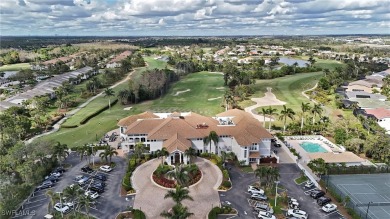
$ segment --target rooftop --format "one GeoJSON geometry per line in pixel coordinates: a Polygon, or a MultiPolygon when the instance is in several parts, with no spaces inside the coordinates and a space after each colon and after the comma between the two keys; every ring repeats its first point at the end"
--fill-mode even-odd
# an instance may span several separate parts
{"type": "Polygon", "coordinates": [[[375,118],[380,119],[386,118],[390,118],[390,109],[381,108],[377,108],[375,109],[367,109],[365,110],[367,114],[373,115],[375,118]]]}
{"type": "Polygon", "coordinates": [[[364,159],[359,157],[353,153],[351,152],[345,152],[341,153],[308,153],[308,155],[311,160],[320,158],[324,159],[325,163],[354,163],[365,162],[365,160],[364,159]]]}

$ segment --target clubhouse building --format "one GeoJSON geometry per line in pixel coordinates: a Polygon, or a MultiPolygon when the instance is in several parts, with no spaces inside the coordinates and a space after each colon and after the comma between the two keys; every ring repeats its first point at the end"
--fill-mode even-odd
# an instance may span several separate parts
{"type": "Polygon", "coordinates": [[[188,163],[189,159],[184,152],[191,147],[195,149],[198,153],[208,152],[220,155],[222,151],[229,152],[233,152],[237,157],[239,161],[245,162],[245,164],[255,163],[259,164],[262,157],[269,157],[271,154],[271,139],[274,137],[263,127],[261,123],[250,114],[241,110],[233,109],[219,114],[214,117],[207,117],[192,112],[180,113],[158,113],[146,112],[121,119],[118,123],[122,147],[127,147],[133,150],[136,142],[142,142],[150,153],[165,148],[170,154],[166,157],[166,162],[171,165],[178,163],[188,163]],[[219,140],[216,145],[211,140],[211,147],[210,144],[205,145],[203,141],[204,137],[208,136],[211,131],[215,131],[219,135],[219,140]]]}

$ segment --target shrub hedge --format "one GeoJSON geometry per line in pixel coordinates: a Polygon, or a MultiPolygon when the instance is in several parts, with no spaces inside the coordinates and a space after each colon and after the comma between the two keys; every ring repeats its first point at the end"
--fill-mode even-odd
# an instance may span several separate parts
{"type": "MultiPolygon", "coordinates": [[[[107,105],[99,109],[93,113],[89,115],[80,121],[80,123],[81,125],[86,123],[91,119],[102,112],[108,109],[109,107],[108,103],[107,105]]],[[[116,99],[112,101],[111,106],[115,105],[118,101],[118,99],[116,99]]]]}

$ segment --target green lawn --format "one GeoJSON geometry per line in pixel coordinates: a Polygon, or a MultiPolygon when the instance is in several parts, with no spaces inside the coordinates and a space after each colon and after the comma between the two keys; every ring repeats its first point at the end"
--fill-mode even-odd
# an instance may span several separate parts
{"type": "Polygon", "coordinates": [[[211,116],[223,111],[221,105],[223,100],[222,98],[224,94],[224,89],[215,89],[223,86],[223,75],[215,74],[205,72],[196,73],[190,74],[184,77],[178,82],[172,85],[167,94],[163,97],[159,99],[135,106],[138,111],[150,110],[158,112],[172,112],[176,111],[185,112],[191,111],[205,115],[211,116]],[[175,96],[176,92],[184,91],[189,89],[188,92],[181,93],[175,96]],[[219,99],[207,100],[213,98],[217,98],[219,99]]]}
{"type": "Polygon", "coordinates": [[[147,70],[148,69],[156,69],[154,68],[160,69],[164,69],[168,64],[166,62],[159,60],[155,60],[154,57],[144,57],[145,62],[149,63],[148,64],[147,70]]]}
{"type": "Polygon", "coordinates": [[[309,179],[304,175],[298,178],[294,179],[295,183],[299,185],[307,181],[309,179]]]}
{"type": "Polygon", "coordinates": [[[16,64],[4,65],[0,67],[0,71],[16,71],[26,69],[30,69],[30,64],[28,63],[20,63],[16,64]]]}
{"type": "Polygon", "coordinates": [[[326,60],[320,59],[316,59],[316,64],[315,62],[314,66],[323,68],[324,69],[326,68],[330,70],[331,71],[335,69],[337,67],[342,67],[346,64],[344,64],[338,61],[332,60],[326,60]]]}

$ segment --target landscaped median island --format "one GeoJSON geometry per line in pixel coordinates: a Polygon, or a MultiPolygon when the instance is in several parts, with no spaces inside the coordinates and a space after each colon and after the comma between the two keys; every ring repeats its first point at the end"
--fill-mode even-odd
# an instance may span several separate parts
{"type": "Polygon", "coordinates": [[[146,217],[144,213],[145,212],[143,212],[139,209],[131,209],[131,210],[119,213],[116,217],[115,219],[124,219],[128,218],[137,219],[146,219],[146,217]]]}
{"type": "Polygon", "coordinates": [[[168,165],[160,164],[154,172],[152,176],[153,181],[157,184],[163,187],[168,188],[175,188],[179,184],[187,186],[187,187],[197,183],[200,179],[201,181],[202,174],[197,165],[196,164],[184,165],[180,165],[173,167],[168,165]]]}
{"type": "Polygon", "coordinates": [[[232,186],[232,184],[230,180],[229,172],[228,171],[224,166],[225,161],[227,158],[231,158],[231,154],[225,153],[227,152],[222,152],[220,157],[214,154],[204,153],[200,154],[200,157],[202,157],[209,160],[214,164],[221,170],[223,177],[222,183],[221,184],[218,188],[218,190],[225,191],[229,190],[232,186]]]}

